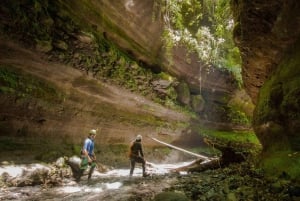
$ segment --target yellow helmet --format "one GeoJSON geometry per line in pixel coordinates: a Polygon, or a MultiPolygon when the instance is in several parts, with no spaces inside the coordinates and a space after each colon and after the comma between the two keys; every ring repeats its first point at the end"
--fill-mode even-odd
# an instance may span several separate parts
{"type": "Polygon", "coordinates": [[[92,135],[96,135],[96,132],[98,132],[94,129],[93,129],[89,131],[89,134],[92,135]]]}

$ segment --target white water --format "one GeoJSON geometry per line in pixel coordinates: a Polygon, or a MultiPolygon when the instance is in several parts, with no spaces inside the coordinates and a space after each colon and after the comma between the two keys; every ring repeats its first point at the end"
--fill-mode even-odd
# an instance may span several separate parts
{"type": "Polygon", "coordinates": [[[83,185],[81,186],[67,186],[60,188],[56,189],[57,192],[69,193],[84,192],[92,192],[97,193],[102,192],[105,190],[112,190],[119,189],[123,184],[120,182],[115,182],[111,183],[100,183],[96,185],[92,186],[83,185]]]}
{"type": "Polygon", "coordinates": [[[50,170],[50,168],[48,166],[40,164],[32,164],[28,165],[4,165],[0,166],[0,175],[2,175],[4,173],[8,173],[9,176],[13,177],[17,177],[22,176],[23,172],[28,171],[26,172],[30,172],[33,171],[37,169],[41,169],[50,170]]]}
{"type": "MultiPolygon", "coordinates": [[[[132,192],[131,188],[135,189],[136,187],[130,185],[138,185],[134,183],[135,179],[139,183],[143,181],[142,176],[142,170],[140,164],[137,164],[133,176],[129,179],[129,169],[113,169],[101,174],[99,171],[95,170],[91,182],[88,183],[87,176],[83,176],[79,183],[75,182],[74,179],[64,179],[62,186],[44,189],[40,186],[14,187],[8,187],[0,189],[0,200],[26,200],[31,199],[35,200],[39,199],[46,200],[86,200],[84,199],[92,200],[94,195],[106,197],[110,193],[115,194],[113,193],[119,192],[118,196],[122,197],[121,192],[132,192]],[[133,183],[128,186],[128,181],[133,183]],[[123,183],[127,181],[127,184],[123,183]]],[[[30,165],[0,165],[0,175],[7,173],[11,177],[18,178],[22,177],[23,172],[28,172],[40,169],[51,170],[52,167],[40,164],[32,164],[30,165]]],[[[156,164],[147,162],[146,169],[150,176],[150,182],[152,177],[156,175],[162,175],[170,173],[172,169],[188,165],[194,161],[189,162],[185,162],[170,164],[156,164]]],[[[186,174],[186,172],[180,172],[180,174],[186,174]]],[[[146,185],[145,188],[149,188],[146,185]]]]}
{"type": "MultiPolygon", "coordinates": [[[[40,164],[31,164],[29,165],[1,165],[0,168],[0,175],[4,174],[2,173],[7,173],[9,176],[14,177],[21,177],[24,171],[29,172],[39,169],[44,169],[49,171],[51,168],[48,166],[40,164]]],[[[193,163],[193,161],[188,161],[190,162],[185,162],[170,164],[157,164],[149,162],[147,162],[147,172],[151,174],[152,175],[161,175],[165,174],[170,173],[171,170],[180,167],[193,163]]],[[[100,177],[121,177],[128,176],[129,174],[129,169],[113,169],[103,173],[101,173],[96,170],[93,175],[93,176],[100,177]]],[[[137,167],[135,168],[133,176],[141,176],[142,174],[142,170],[137,163],[137,167]]],[[[185,174],[185,171],[180,173],[185,174]]]]}

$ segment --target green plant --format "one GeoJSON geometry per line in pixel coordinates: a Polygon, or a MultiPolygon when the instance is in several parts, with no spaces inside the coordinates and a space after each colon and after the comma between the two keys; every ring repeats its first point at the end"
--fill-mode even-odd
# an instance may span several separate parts
{"type": "Polygon", "coordinates": [[[245,114],[246,113],[242,111],[235,107],[229,107],[229,111],[228,116],[230,121],[235,124],[242,124],[250,126],[251,125],[251,121],[250,117],[245,114]]]}
{"type": "Polygon", "coordinates": [[[260,143],[257,137],[253,131],[225,131],[215,130],[200,128],[200,131],[199,131],[204,137],[206,136],[210,138],[214,138],[222,140],[223,141],[232,142],[251,143],[260,146],[260,143]]]}
{"type": "MultiPolygon", "coordinates": [[[[233,73],[241,87],[242,81],[240,73],[241,63],[240,54],[232,39],[233,23],[233,18],[230,6],[230,1],[222,0],[217,1],[211,0],[204,1],[190,0],[184,0],[180,1],[172,0],[155,0],[155,16],[160,11],[160,15],[164,16],[165,28],[162,37],[164,41],[165,54],[172,64],[173,50],[174,46],[182,44],[187,47],[190,53],[196,53],[201,61],[208,65],[208,66],[213,65],[217,67],[227,69],[233,73]]],[[[189,61],[188,54],[187,56],[187,62],[189,61]]]]}

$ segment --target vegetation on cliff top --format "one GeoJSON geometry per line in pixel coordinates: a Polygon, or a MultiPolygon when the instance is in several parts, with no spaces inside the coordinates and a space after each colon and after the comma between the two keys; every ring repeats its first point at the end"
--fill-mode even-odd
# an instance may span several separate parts
{"type": "MultiPolygon", "coordinates": [[[[86,23],[64,3],[55,2],[53,1],[28,0],[23,2],[15,2],[2,9],[7,13],[11,22],[6,24],[2,28],[2,32],[9,35],[17,38],[39,51],[47,53],[50,60],[56,60],[68,64],[97,78],[108,82],[112,82],[126,88],[139,93],[161,104],[174,109],[189,112],[194,110],[190,107],[182,107],[182,104],[178,103],[178,92],[174,89],[178,82],[175,78],[165,72],[157,74],[153,72],[142,63],[136,61],[131,55],[117,47],[117,45],[106,39],[104,35],[93,28],[93,24],[86,23]],[[18,15],[12,15],[14,10],[18,10],[18,15]]],[[[233,67],[233,69],[241,69],[235,66],[240,60],[223,59],[226,57],[239,58],[239,54],[228,54],[228,51],[234,50],[231,38],[231,17],[228,3],[221,1],[216,4],[209,1],[202,5],[196,2],[196,6],[192,6],[191,1],[174,2],[170,2],[171,5],[156,1],[154,2],[160,4],[161,13],[166,16],[171,20],[167,26],[169,31],[174,30],[181,36],[180,42],[190,48],[191,52],[196,51],[204,55],[199,58],[209,64],[225,67],[233,67]],[[189,31],[189,37],[185,37],[184,32],[189,31]],[[232,64],[221,64],[221,60],[232,64]],[[221,46],[217,41],[223,41],[221,46]],[[226,22],[220,20],[224,18],[226,22]],[[221,12],[224,8],[225,12],[221,12]],[[197,46],[190,45],[197,44],[197,46]]],[[[251,117],[245,114],[241,108],[232,104],[218,110],[225,111],[228,115],[222,119],[233,123],[250,125],[251,117]]],[[[168,36],[166,40],[174,41],[172,37],[168,36]]],[[[87,8],[91,5],[85,2],[87,8]]]]}
{"type": "MultiPolygon", "coordinates": [[[[238,48],[234,44],[232,37],[232,32],[234,25],[232,14],[230,7],[230,1],[224,0],[215,1],[213,0],[200,1],[196,0],[185,0],[181,1],[173,0],[155,0],[155,5],[154,7],[155,13],[159,13],[164,17],[165,27],[164,37],[166,53],[171,58],[173,46],[182,44],[186,46],[191,53],[196,53],[201,61],[205,63],[209,66],[212,65],[221,68],[227,69],[232,72],[241,85],[242,81],[241,74],[241,60],[238,48]]],[[[156,14],[154,16],[160,16],[156,14]]]]}

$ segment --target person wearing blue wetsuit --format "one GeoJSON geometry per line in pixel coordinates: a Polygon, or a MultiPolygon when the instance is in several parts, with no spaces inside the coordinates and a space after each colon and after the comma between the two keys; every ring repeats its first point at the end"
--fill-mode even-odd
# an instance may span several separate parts
{"type": "Polygon", "coordinates": [[[96,156],[94,152],[94,144],[95,146],[94,140],[96,136],[96,132],[98,132],[94,129],[92,129],[91,131],[90,129],[89,136],[85,139],[81,152],[81,156],[82,160],[80,165],[81,173],[79,177],[77,179],[79,182],[80,178],[85,170],[90,166],[90,169],[88,175],[88,180],[90,180],[96,166],[96,156]]]}

